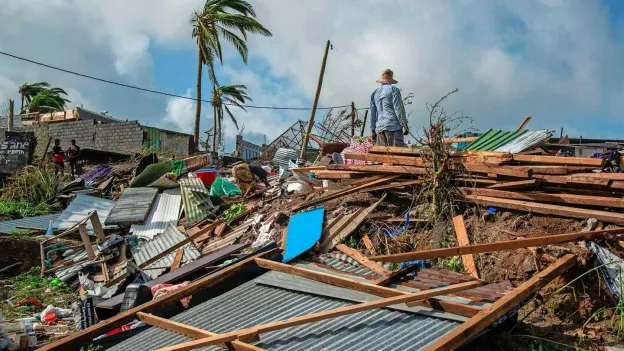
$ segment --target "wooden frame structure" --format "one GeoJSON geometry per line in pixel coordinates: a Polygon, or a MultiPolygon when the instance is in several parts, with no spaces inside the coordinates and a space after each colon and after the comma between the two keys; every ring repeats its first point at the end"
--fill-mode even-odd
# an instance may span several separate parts
{"type": "Polygon", "coordinates": [[[265,259],[270,254],[275,253],[275,249],[256,254],[210,275],[200,279],[173,293],[162,298],[148,302],[49,345],[43,346],[42,351],[74,349],[109,330],[125,324],[137,318],[147,324],[193,338],[193,341],[159,349],[161,351],[190,350],[209,345],[216,345],[237,351],[262,351],[263,349],[251,344],[260,340],[260,335],[264,333],[369,310],[405,303],[409,306],[423,306],[468,317],[468,320],[429,346],[426,350],[451,350],[464,343],[514,308],[536,291],[573,266],[576,262],[575,255],[568,255],[557,261],[541,272],[488,307],[482,308],[437,298],[439,296],[482,286],[484,282],[477,280],[412,293],[379,285],[298,267],[265,259]],[[166,305],[174,303],[182,298],[218,284],[240,272],[253,267],[257,267],[293,275],[336,286],[372,294],[382,298],[376,300],[292,318],[219,334],[170,320],[156,315],[166,305]]]}

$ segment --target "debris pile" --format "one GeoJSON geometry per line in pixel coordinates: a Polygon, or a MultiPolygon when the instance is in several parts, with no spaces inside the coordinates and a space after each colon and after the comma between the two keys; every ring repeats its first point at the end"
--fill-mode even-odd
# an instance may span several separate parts
{"type": "Polygon", "coordinates": [[[214,345],[238,350],[343,349],[368,349],[449,350],[470,344],[477,347],[488,344],[480,335],[487,331],[498,334],[496,345],[503,349],[533,347],[542,334],[526,339],[532,326],[551,328],[563,336],[557,341],[591,347],[619,341],[617,334],[592,331],[620,321],[617,313],[604,313],[622,298],[618,283],[624,239],[624,179],[620,173],[604,172],[602,159],[554,156],[550,150],[563,148],[549,143],[550,133],[490,131],[479,137],[445,139],[443,148],[373,146],[367,138],[354,138],[351,143],[321,143],[316,163],[296,159],[296,150],[276,149],[276,161],[259,164],[231,162],[219,168],[207,154],[166,162],[152,154],[129,165],[98,164],[71,183],[54,186],[51,197],[56,207],[47,214],[0,222],[1,240],[26,240],[38,246],[39,257],[6,255],[10,260],[0,259],[2,279],[0,349],[37,348],[42,350],[97,349],[189,350],[214,345]],[[597,299],[575,289],[580,285],[603,296],[597,299]],[[470,144],[464,151],[447,146],[457,143],[470,144]]]}

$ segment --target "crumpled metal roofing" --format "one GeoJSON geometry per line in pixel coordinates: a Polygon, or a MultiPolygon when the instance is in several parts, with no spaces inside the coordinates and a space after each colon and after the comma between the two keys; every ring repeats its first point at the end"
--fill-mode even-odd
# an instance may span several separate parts
{"type": "MultiPolygon", "coordinates": [[[[101,223],[104,224],[116,202],[115,201],[86,195],[78,195],[53,223],[54,227],[63,230],[69,229],[85,218],[91,211],[96,210],[101,223]]],[[[87,228],[91,234],[93,231],[90,220],[87,223],[87,228]]],[[[104,229],[113,229],[117,226],[107,226],[103,225],[104,229]]]]}
{"type": "Polygon", "coordinates": [[[176,224],[179,218],[182,199],[180,188],[166,190],[157,196],[157,197],[144,224],[140,225],[132,225],[129,231],[133,234],[143,238],[150,239],[159,234],[164,233],[170,222],[174,221],[176,224]]]}
{"type": "Polygon", "coordinates": [[[284,148],[279,148],[275,153],[273,160],[274,163],[286,170],[289,168],[289,161],[292,160],[296,160],[299,155],[296,150],[284,148]]]}
{"type": "Polygon", "coordinates": [[[537,131],[529,131],[500,147],[494,150],[498,152],[506,152],[514,154],[524,151],[544,141],[549,140],[552,135],[552,132],[545,130],[539,130],[537,131]]]}
{"type": "MultiPolygon", "coordinates": [[[[261,340],[254,345],[271,351],[387,350],[413,351],[422,349],[458,326],[458,322],[424,315],[385,309],[376,309],[262,334],[261,340]]],[[[243,284],[223,294],[168,319],[217,333],[225,333],[233,330],[341,307],[353,305],[343,300],[325,297],[262,285],[256,279],[243,284]]],[[[190,338],[158,328],[152,327],[116,345],[108,350],[152,350],[191,340],[190,338]]],[[[215,345],[200,350],[220,350],[215,345]]]]}
{"type": "Polygon", "coordinates": [[[12,231],[21,230],[15,227],[19,226],[34,228],[47,229],[50,221],[55,221],[59,216],[58,212],[54,214],[44,215],[25,218],[0,222],[0,233],[8,234],[12,231]]]}
{"type": "Polygon", "coordinates": [[[493,151],[500,147],[501,147],[514,140],[525,133],[527,130],[523,130],[508,132],[506,131],[490,129],[476,140],[471,143],[465,150],[472,151],[493,151]]]}
{"type": "Polygon", "coordinates": [[[188,223],[193,223],[201,220],[207,217],[207,213],[201,206],[203,202],[210,201],[209,192],[201,180],[197,178],[186,178],[178,180],[181,187],[182,195],[182,200],[184,205],[185,215],[188,223]]]}
{"type": "MultiPolygon", "coordinates": [[[[174,223],[170,222],[166,230],[161,234],[155,236],[152,240],[143,243],[131,249],[136,264],[140,266],[143,263],[163,252],[174,245],[186,239],[188,237],[179,231],[174,223]]],[[[202,255],[191,242],[183,247],[184,253],[182,262],[185,263],[196,259],[202,255]]],[[[177,249],[173,251],[145,268],[156,267],[170,267],[176,254],[177,249]]],[[[145,270],[145,273],[153,279],[161,275],[166,270],[164,269],[153,269],[145,270]]]]}

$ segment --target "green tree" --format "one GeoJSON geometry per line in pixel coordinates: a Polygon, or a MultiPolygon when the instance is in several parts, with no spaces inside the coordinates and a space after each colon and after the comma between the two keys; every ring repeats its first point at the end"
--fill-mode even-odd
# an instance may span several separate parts
{"type": "Polygon", "coordinates": [[[208,65],[208,73],[214,90],[218,88],[219,84],[216,77],[214,65],[216,58],[222,63],[222,54],[221,37],[231,43],[246,64],[248,58],[247,33],[253,33],[265,36],[272,36],[271,32],[256,20],[256,14],[251,4],[244,0],[208,0],[201,12],[196,12],[191,16],[192,36],[196,39],[198,50],[197,81],[196,108],[194,135],[195,148],[199,145],[199,136],[201,105],[202,65],[208,65]]]}
{"type": "Polygon", "coordinates": [[[49,88],[50,84],[46,82],[40,82],[31,84],[25,83],[19,87],[19,93],[21,96],[21,104],[20,113],[25,113],[25,105],[31,102],[32,98],[41,92],[49,88]]]}
{"type": "Polygon", "coordinates": [[[50,113],[50,112],[63,111],[67,103],[72,102],[62,96],[67,96],[67,93],[63,89],[59,88],[53,88],[51,89],[46,89],[40,92],[31,99],[27,106],[29,112],[50,113]]]}
{"type": "Polygon", "coordinates": [[[231,112],[228,106],[229,105],[238,107],[246,111],[244,107],[245,103],[253,100],[246,94],[246,85],[232,85],[230,86],[219,86],[214,89],[212,95],[212,103],[214,116],[213,121],[213,131],[215,131],[213,137],[213,144],[212,149],[216,151],[217,143],[222,141],[222,126],[225,111],[238,130],[238,124],[236,119],[231,112]]]}

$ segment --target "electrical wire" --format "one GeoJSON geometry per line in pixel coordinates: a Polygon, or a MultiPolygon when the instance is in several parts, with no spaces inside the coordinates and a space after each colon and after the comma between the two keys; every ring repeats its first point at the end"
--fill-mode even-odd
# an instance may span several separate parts
{"type": "MultiPolygon", "coordinates": [[[[128,88],[151,93],[172,97],[196,101],[196,98],[174,94],[135,86],[117,82],[80,73],[57,67],[8,53],[0,51],[0,54],[6,56],[19,60],[27,62],[55,70],[93,80],[128,88]]],[[[281,107],[269,106],[247,105],[240,105],[245,108],[258,109],[283,110],[311,110],[311,107],[281,107]]],[[[318,110],[327,110],[337,108],[346,108],[352,105],[342,105],[344,106],[322,107],[317,107],[318,110]]],[[[199,99],[201,102],[212,103],[212,100],[199,99]]],[[[226,104],[224,105],[237,106],[235,104],[226,104]]]]}

